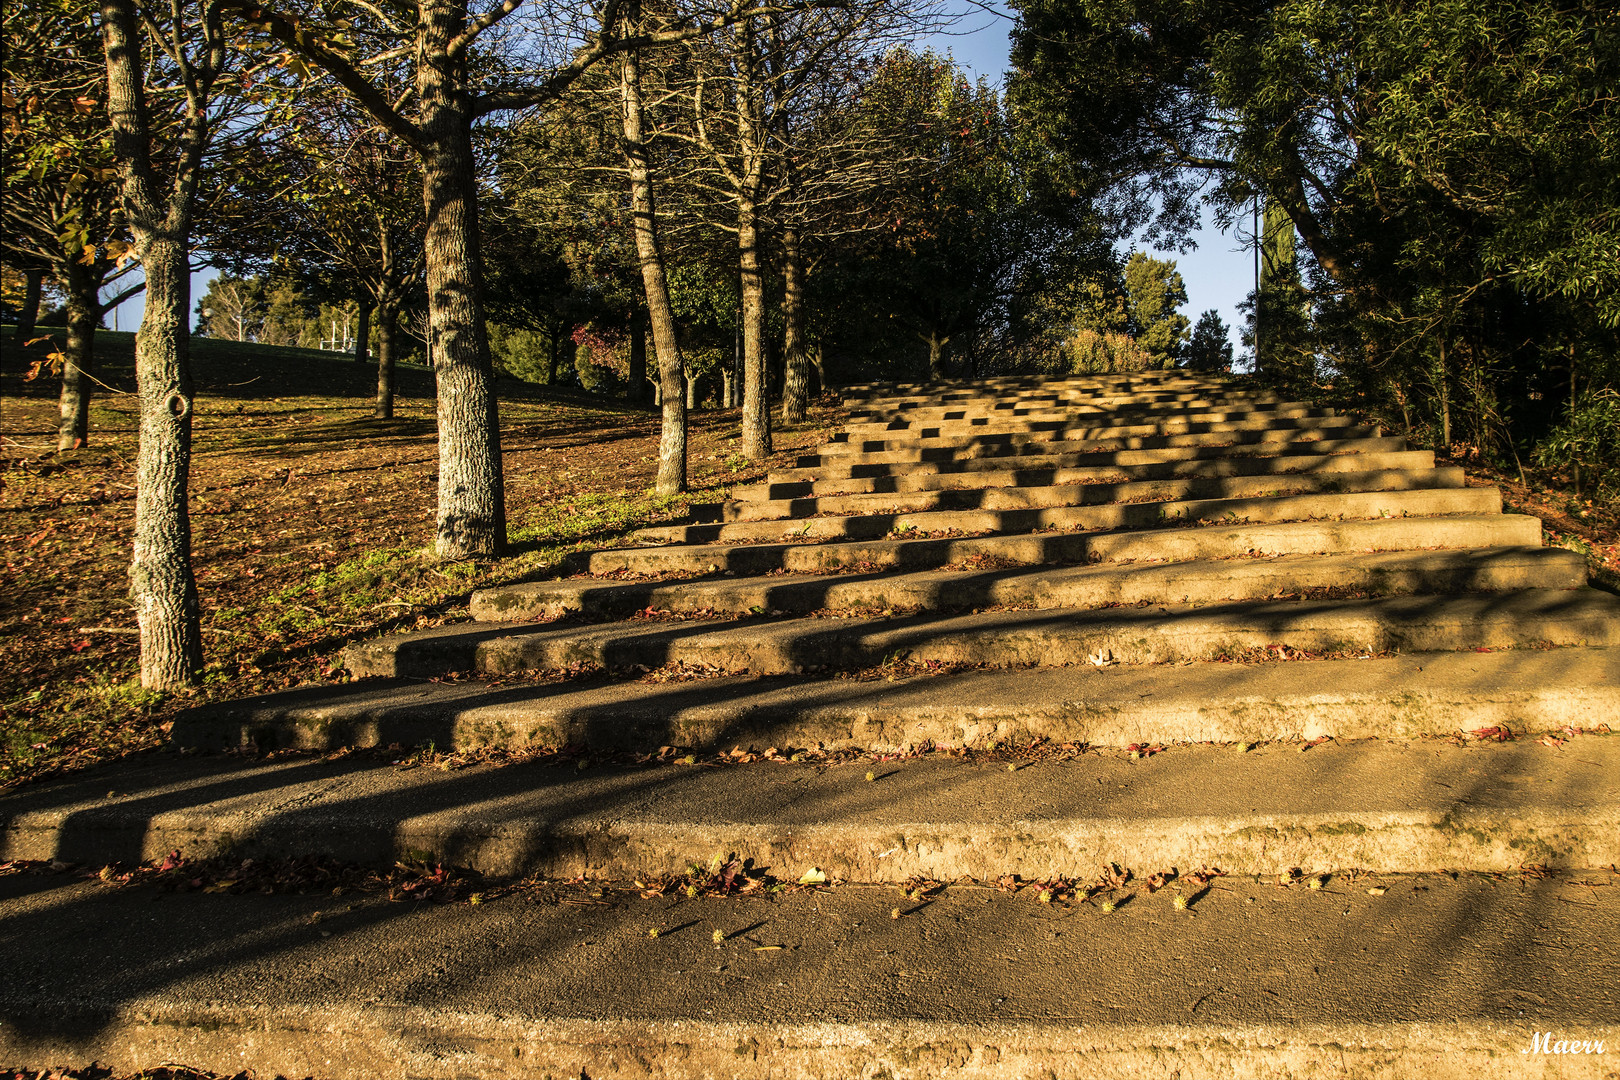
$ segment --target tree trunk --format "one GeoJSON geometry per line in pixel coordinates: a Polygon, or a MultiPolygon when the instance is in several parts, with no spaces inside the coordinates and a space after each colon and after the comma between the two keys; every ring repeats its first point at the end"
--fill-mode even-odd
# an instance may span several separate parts
{"type": "Polygon", "coordinates": [[[764,329],[765,318],[764,285],[760,262],[757,211],[751,196],[745,195],[739,198],[738,227],[739,262],[741,290],[743,361],[743,396],[741,426],[741,453],[750,461],[763,462],[772,451],[767,380],[768,376],[764,329]]]}
{"type": "Polygon", "coordinates": [[[729,409],[735,406],[734,393],[734,379],[730,367],[722,367],[721,371],[722,383],[722,408],[729,409]]]}
{"type": "Polygon", "coordinates": [[[743,404],[741,422],[741,452],[749,461],[764,461],[772,451],[767,378],[764,288],[760,254],[758,199],[763,180],[764,163],[760,137],[763,133],[758,88],[753,77],[758,63],[753,22],[745,22],[736,29],[738,48],[736,103],[737,137],[741,160],[742,181],[737,190],[737,232],[741,298],[743,373],[743,404]]]}
{"type": "Polygon", "coordinates": [[[816,392],[825,392],[830,386],[825,369],[824,356],[819,344],[806,349],[809,360],[816,373],[816,392]]]}
{"type": "Polygon", "coordinates": [[[135,362],[141,415],[136,465],[135,525],[129,587],[139,628],[141,684],[163,691],[195,683],[203,669],[198,595],[190,563],[188,494],[193,392],[189,369],[190,266],[189,259],[192,201],[208,136],[208,80],[197,74],[197,95],[189,99],[178,133],[172,177],[164,183],[152,159],[152,140],[141,65],[142,47],[133,0],[102,0],[101,17],[108,83],[107,110],[120,167],[123,202],[146,280],[144,316],[136,338],[135,362]]]}
{"type": "Polygon", "coordinates": [[[686,386],[685,392],[686,406],[689,413],[697,409],[698,401],[697,392],[700,376],[695,374],[685,376],[686,386]]]}
{"type": "MultiPolygon", "coordinates": [[[[658,233],[655,201],[644,137],[644,122],[638,50],[626,51],[621,68],[623,146],[630,178],[632,222],[659,373],[658,399],[661,412],[661,435],[655,491],[665,497],[687,490],[687,406],[682,388],[684,366],[678,343],[676,323],[668,293],[667,276],[658,233]]],[[[632,19],[639,13],[632,7],[632,19]]]]}
{"type": "Polygon", "coordinates": [[[1439,351],[1439,361],[1436,371],[1436,388],[1439,399],[1441,420],[1441,448],[1449,453],[1452,442],[1451,417],[1449,386],[1449,378],[1445,345],[1442,340],[1439,351]]]}
{"type": "Polygon", "coordinates": [[[371,299],[363,296],[358,302],[358,321],[354,350],[354,361],[359,364],[366,364],[369,358],[369,344],[370,324],[373,307],[371,299]]]}
{"type": "Polygon", "coordinates": [[[67,322],[59,408],[58,451],[81,448],[88,442],[88,408],[92,390],[89,375],[93,369],[94,334],[99,320],[99,285],[102,276],[91,267],[73,261],[68,264],[65,284],[67,291],[67,322]]]}
{"type": "Polygon", "coordinates": [[[560,318],[552,323],[549,340],[547,386],[555,386],[557,382],[562,343],[564,325],[560,318]]]}
{"type": "Polygon", "coordinates": [[[14,341],[19,345],[24,344],[34,336],[42,294],[44,271],[40,269],[30,269],[25,271],[25,293],[22,307],[20,311],[18,324],[15,330],[14,341]]]}
{"type": "Polygon", "coordinates": [[[190,270],[186,246],[168,237],[143,244],[141,259],[147,282],[143,319],[136,338],[136,363],[141,415],[136,471],[136,519],[130,580],[141,640],[141,683],[147,688],[166,689],[194,683],[203,668],[198,594],[191,566],[188,496],[193,400],[189,363],[190,270]]]}
{"type": "Polygon", "coordinates": [[[389,420],[393,419],[396,350],[397,346],[397,306],[391,301],[385,301],[377,307],[377,386],[374,419],[389,420]]]}
{"type": "Polygon", "coordinates": [[[506,527],[498,410],[481,298],[482,275],[475,167],[466,97],[457,87],[464,84],[464,60],[448,59],[449,43],[465,28],[465,7],[450,0],[423,0],[418,44],[425,58],[418,68],[417,93],[422,109],[426,273],[429,308],[429,358],[437,382],[439,461],[436,553],[445,559],[500,555],[506,546],[506,527]]]}
{"type": "Polygon", "coordinates": [[[647,386],[646,367],[647,356],[646,349],[646,331],[645,312],[638,306],[632,312],[630,330],[630,350],[627,395],[628,401],[639,402],[645,398],[647,386]]]}
{"type": "Polygon", "coordinates": [[[929,371],[930,379],[937,381],[945,378],[943,355],[945,346],[950,338],[941,336],[938,331],[930,332],[926,340],[929,350],[929,371]]]}
{"type": "Polygon", "coordinates": [[[810,392],[810,365],[803,339],[804,314],[802,268],[797,231],[790,227],[784,229],[782,239],[784,251],[784,319],[786,326],[784,340],[784,385],[782,411],[784,423],[801,423],[807,415],[810,392]]]}

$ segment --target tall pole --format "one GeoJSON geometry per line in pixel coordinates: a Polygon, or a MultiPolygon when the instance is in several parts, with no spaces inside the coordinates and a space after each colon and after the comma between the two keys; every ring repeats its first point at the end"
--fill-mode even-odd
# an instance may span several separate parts
{"type": "Polygon", "coordinates": [[[1261,356],[1261,250],[1262,242],[1261,219],[1261,195],[1257,192],[1255,199],[1253,234],[1254,249],[1254,372],[1257,376],[1262,371],[1261,356]]]}

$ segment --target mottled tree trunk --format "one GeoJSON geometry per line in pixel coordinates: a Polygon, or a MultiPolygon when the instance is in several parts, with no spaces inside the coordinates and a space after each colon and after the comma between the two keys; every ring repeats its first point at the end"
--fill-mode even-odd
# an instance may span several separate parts
{"type": "Polygon", "coordinates": [[[825,368],[824,357],[820,344],[806,348],[806,352],[812,366],[816,373],[816,389],[821,392],[825,392],[830,387],[825,368]]]}
{"type": "Polygon", "coordinates": [[[388,420],[393,419],[396,351],[397,347],[397,306],[391,301],[385,301],[377,307],[377,385],[374,418],[388,420]]]}
{"type": "Polygon", "coordinates": [[[645,312],[638,307],[632,311],[630,330],[630,350],[627,392],[627,399],[632,402],[640,402],[645,398],[647,389],[646,363],[647,361],[645,312]]]}
{"type": "Polygon", "coordinates": [[[58,451],[83,447],[88,442],[88,410],[92,387],[89,376],[93,369],[94,336],[99,320],[99,287],[101,275],[92,268],[74,261],[68,265],[65,284],[67,292],[67,322],[59,408],[58,451]]]}
{"type": "MultiPolygon", "coordinates": [[[[146,280],[144,314],[136,339],[135,362],[141,414],[136,467],[135,525],[129,587],[139,628],[141,682],[146,688],[166,690],[196,683],[203,667],[198,596],[190,562],[188,495],[193,392],[189,369],[190,264],[189,257],[192,202],[208,137],[207,88],[212,83],[193,65],[196,94],[189,100],[176,139],[172,175],[165,178],[152,160],[153,143],[144,88],[138,18],[133,0],[102,0],[101,15],[108,81],[107,109],[119,162],[124,206],[146,280]]],[[[223,61],[223,45],[217,22],[205,26],[213,36],[207,69],[215,72],[223,61]]]]}
{"type": "Polygon", "coordinates": [[[934,331],[925,339],[929,349],[929,375],[932,380],[941,380],[945,378],[944,363],[944,350],[949,338],[934,331]]]}
{"type": "Polygon", "coordinates": [[[761,266],[757,209],[751,195],[746,194],[738,199],[738,241],[741,301],[743,359],[743,395],[741,425],[741,452],[747,459],[757,462],[765,460],[772,451],[769,407],[767,357],[765,335],[764,281],[761,266]]]}
{"type": "Polygon", "coordinates": [[[188,496],[194,390],[189,371],[190,267],[186,246],[168,237],[143,244],[140,261],[146,276],[145,310],[136,341],[136,366],[141,415],[136,471],[136,518],[130,589],[141,637],[141,682],[149,688],[169,688],[193,683],[203,668],[198,594],[190,562],[188,496]]]}
{"type": "Polygon", "coordinates": [[[25,271],[25,293],[22,307],[19,313],[19,320],[15,332],[14,341],[21,346],[34,336],[42,294],[44,271],[40,269],[30,269],[25,271]]]}
{"type": "Polygon", "coordinates": [[[429,357],[437,382],[439,463],[436,551],[441,558],[500,555],[506,545],[506,527],[498,410],[480,292],[482,276],[474,160],[465,86],[465,59],[449,59],[449,44],[466,28],[465,6],[451,0],[422,2],[417,85],[425,147],[423,156],[426,272],[429,303],[429,357]]]}
{"type": "Polygon", "coordinates": [[[764,159],[758,141],[763,127],[756,76],[759,62],[756,46],[756,29],[751,21],[737,27],[736,132],[741,155],[741,183],[737,191],[737,237],[740,275],[743,396],[741,424],[741,453],[755,463],[766,459],[772,451],[765,332],[764,282],[761,264],[758,200],[763,181],[764,159]]]}
{"type": "Polygon", "coordinates": [[[369,344],[370,324],[373,307],[371,299],[366,297],[361,297],[358,302],[358,321],[354,350],[354,361],[359,364],[366,364],[369,358],[369,344]]]}
{"type": "Polygon", "coordinates": [[[669,297],[666,271],[658,234],[655,201],[644,139],[644,123],[638,51],[626,52],[621,67],[623,145],[630,179],[632,222],[659,373],[658,403],[661,410],[661,432],[656,492],[666,496],[687,490],[687,405],[683,391],[683,360],[680,352],[675,319],[669,297]]]}
{"type": "Polygon", "coordinates": [[[801,423],[807,415],[810,392],[810,366],[804,343],[803,326],[804,318],[802,267],[797,230],[790,227],[783,230],[782,239],[784,254],[784,296],[783,315],[785,324],[784,347],[784,385],[782,401],[783,423],[801,423]]]}

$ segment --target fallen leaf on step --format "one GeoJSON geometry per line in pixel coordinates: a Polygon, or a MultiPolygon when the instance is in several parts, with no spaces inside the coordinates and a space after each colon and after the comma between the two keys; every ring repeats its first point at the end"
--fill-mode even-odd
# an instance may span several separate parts
{"type": "Polygon", "coordinates": [[[1487,741],[1507,742],[1514,739],[1513,733],[1502,725],[1471,730],[1469,734],[1476,739],[1487,741]]]}
{"type": "Polygon", "coordinates": [[[812,866],[799,880],[799,884],[810,885],[825,884],[828,879],[826,874],[818,868],[812,866]]]}

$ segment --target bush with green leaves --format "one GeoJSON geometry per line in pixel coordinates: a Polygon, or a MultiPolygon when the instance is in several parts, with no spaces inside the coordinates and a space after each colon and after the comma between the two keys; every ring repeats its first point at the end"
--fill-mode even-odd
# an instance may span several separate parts
{"type": "Polygon", "coordinates": [[[1593,485],[1589,488],[1605,499],[1620,497],[1620,392],[1610,386],[1585,392],[1579,397],[1563,423],[1554,428],[1541,442],[1537,450],[1537,463],[1546,468],[1569,471],[1577,494],[1581,494],[1583,482],[1593,485]]]}

